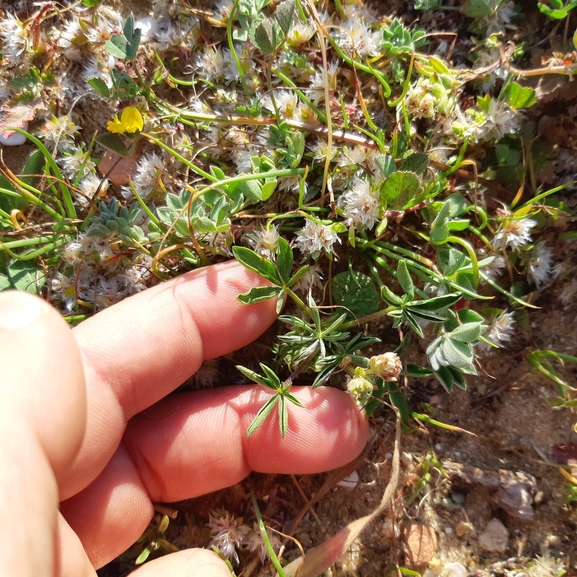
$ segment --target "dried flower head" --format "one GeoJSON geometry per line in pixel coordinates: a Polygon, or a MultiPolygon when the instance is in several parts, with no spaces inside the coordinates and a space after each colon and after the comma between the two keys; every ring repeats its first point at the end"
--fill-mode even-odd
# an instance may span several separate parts
{"type": "Polygon", "coordinates": [[[396,382],[402,369],[402,364],[398,355],[393,352],[388,352],[369,358],[369,368],[366,374],[374,374],[388,382],[396,382]]]}
{"type": "Polygon", "coordinates": [[[374,387],[374,383],[369,379],[360,375],[359,377],[352,378],[347,385],[347,390],[352,399],[360,406],[364,406],[370,400],[374,387]]]}

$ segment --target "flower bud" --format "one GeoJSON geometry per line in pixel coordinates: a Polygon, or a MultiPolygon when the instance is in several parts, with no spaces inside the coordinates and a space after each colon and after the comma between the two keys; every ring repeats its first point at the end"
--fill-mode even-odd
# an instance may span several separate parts
{"type": "Polygon", "coordinates": [[[374,384],[371,380],[361,376],[359,376],[350,380],[347,386],[347,391],[355,402],[361,406],[364,406],[369,401],[374,388],[374,384]]]}
{"type": "Polygon", "coordinates": [[[371,357],[369,363],[368,373],[377,375],[386,381],[391,382],[396,381],[402,369],[401,361],[397,354],[392,352],[386,353],[371,357]]]}

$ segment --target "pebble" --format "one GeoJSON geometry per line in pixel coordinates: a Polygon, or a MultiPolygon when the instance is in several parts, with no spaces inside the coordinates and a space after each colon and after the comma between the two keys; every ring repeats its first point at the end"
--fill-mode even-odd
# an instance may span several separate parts
{"type": "Polygon", "coordinates": [[[443,568],[443,574],[442,572],[443,577],[467,577],[468,573],[467,569],[459,562],[454,562],[450,563],[446,563],[443,568]]]}
{"type": "Polygon", "coordinates": [[[407,564],[412,568],[419,567],[426,565],[433,559],[437,551],[437,538],[433,529],[427,524],[415,521],[404,521],[401,527],[403,540],[405,547],[405,556],[407,564]]]}
{"type": "Polygon", "coordinates": [[[493,518],[489,522],[482,533],[479,536],[479,544],[484,550],[489,551],[502,553],[506,551],[509,533],[507,529],[500,520],[493,518]]]}
{"type": "Polygon", "coordinates": [[[559,549],[562,545],[562,541],[560,537],[556,535],[548,535],[545,540],[545,543],[546,547],[550,547],[552,548],[559,549]]]}
{"type": "MultiPolygon", "coordinates": [[[[0,133],[0,144],[7,146],[19,146],[24,144],[28,140],[25,136],[19,133],[14,132],[9,136],[5,136],[4,133],[0,133]]],[[[24,130],[27,130],[27,124],[24,128],[24,130]]]]}
{"type": "Polygon", "coordinates": [[[359,473],[355,470],[348,476],[343,479],[337,483],[337,486],[345,488],[350,490],[354,489],[358,486],[359,482],[359,473]]]}
{"type": "Polygon", "coordinates": [[[455,532],[458,537],[462,537],[467,534],[471,532],[473,530],[473,526],[472,523],[462,521],[457,524],[455,528],[455,532]]]}

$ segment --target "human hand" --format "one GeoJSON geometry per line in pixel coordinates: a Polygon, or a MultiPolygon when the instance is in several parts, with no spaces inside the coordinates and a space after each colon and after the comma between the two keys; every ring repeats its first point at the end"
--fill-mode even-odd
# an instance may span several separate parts
{"type": "MultiPolygon", "coordinates": [[[[0,293],[0,506],[3,516],[0,544],[0,576],[94,576],[96,569],[113,559],[137,540],[153,516],[153,502],[171,502],[201,495],[237,483],[252,471],[301,474],[318,472],[342,466],[360,453],[367,439],[367,422],[346,394],[331,388],[292,388],[307,409],[290,406],[290,432],[281,440],[276,416],[270,418],[247,440],[247,427],[270,394],[257,386],[234,386],[165,397],[208,360],[226,354],[253,341],[275,320],[273,301],[245,306],[235,297],[263,281],[236,263],[225,263],[197,270],[140,293],[92,317],[71,331],[56,311],[40,299],[21,292],[0,293]]],[[[154,560],[139,568],[135,575],[229,577],[228,568],[209,550],[190,549],[154,560]]]]}

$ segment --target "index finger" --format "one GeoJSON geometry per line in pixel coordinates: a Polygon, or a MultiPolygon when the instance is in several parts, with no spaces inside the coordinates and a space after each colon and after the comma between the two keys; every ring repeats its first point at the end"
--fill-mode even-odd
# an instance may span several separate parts
{"type": "Polygon", "coordinates": [[[134,415],[158,401],[181,384],[199,368],[204,360],[215,358],[247,345],[264,332],[276,317],[274,303],[269,301],[247,306],[237,300],[238,295],[266,282],[262,278],[234,262],[227,262],[197,270],[137,294],[87,320],[74,330],[84,364],[87,387],[87,428],[84,440],[70,474],[62,483],[61,498],[66,499],[88,485],[102,470],[119,444],[127,422],[134,415]]]}

